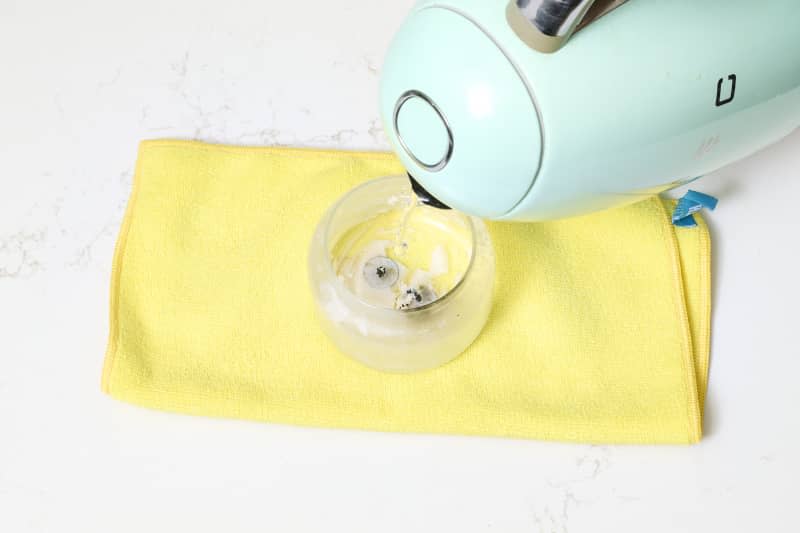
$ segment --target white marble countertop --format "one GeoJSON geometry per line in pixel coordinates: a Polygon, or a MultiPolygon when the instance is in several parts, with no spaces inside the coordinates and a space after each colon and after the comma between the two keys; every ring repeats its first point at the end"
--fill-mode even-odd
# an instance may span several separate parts
{"type": "Polygon", "coordinates": [[[240,144],[281,144],[385,150],[376,99],[381,60],[389,39],[413,1],[346,0],[327,3],[256,1],[20,2],[0,2],[0,371],[0,531],[140,532],[145,531],[384,531],[623,532],[788,531],[797,527],[796,504],[800,466],[798,300],[800,296],[797,204],[800,193],[800,133],[694,185],[722,199],[712,217],[715,260],[713,352],[704,441],[695,447],[625,447],[321,430],[183,416],[149,411],[115,401],[100,393],[99,378],[107,331],[108,288],[112,251],[129,191],[138,140],[170,136],[240,144]]]}

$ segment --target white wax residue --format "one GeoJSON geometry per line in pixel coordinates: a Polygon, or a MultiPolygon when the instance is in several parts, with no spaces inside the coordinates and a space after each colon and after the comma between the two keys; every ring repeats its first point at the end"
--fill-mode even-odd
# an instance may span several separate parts
{"type": "Polygon", "coordinates": [[[433,250],[430,265],[430,276],[434,277],[448,273],[449,269],[448,255],[443,245],[439,245],[433,250]]]}

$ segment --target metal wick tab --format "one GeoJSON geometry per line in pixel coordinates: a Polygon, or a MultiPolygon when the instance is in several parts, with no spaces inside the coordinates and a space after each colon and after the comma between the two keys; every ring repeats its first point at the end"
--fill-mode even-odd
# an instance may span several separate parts
{"type": "Polygon", "coordinates": [[[381,289],[388,288],[394,285],[399,278],[399,268],[396,262],[385,256],[376,256],[366,262],[363,269],[363,275],[369,286],[376,289],[381,289]]]}

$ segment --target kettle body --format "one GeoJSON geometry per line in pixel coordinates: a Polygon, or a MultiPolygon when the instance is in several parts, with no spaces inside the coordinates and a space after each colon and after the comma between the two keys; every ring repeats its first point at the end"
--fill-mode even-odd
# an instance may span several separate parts
{"type": "Polygon", "coordinates": [[[552,53],[539,52],[523,40],[508,21],[508,0],[422,0],[415,6],[391,43],[381,74],[380,107],[387,136],[410,175],[424,190],[447,206],[489,219],[531,221],[573,216],[629,203],[683,184],[744,157],[784,137],[800,126],[800,3],[796,0],[630,0],[579,31],[560,49],[552,53]]]}

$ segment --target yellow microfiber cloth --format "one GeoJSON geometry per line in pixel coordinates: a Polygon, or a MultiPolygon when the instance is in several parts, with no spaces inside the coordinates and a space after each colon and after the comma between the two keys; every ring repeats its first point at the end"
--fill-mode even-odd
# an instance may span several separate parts
{"type": "Polygon", "coordinates": [[[498,258],[494,307],[484,332],[462,356],[439,369],[410,375],[385,374],[365,367],[336,351],[317,325],[306,270],[306,254],[316,222],[337,198],[363,180],[403,172],[392,154],[218,146],[182,141],[145,141],[140,148],[132,194],[114,255],[109,339],[101,388],[115,398],[149,407],[192,414],[252,419],[291,424],[390,431],[485,435],[577,441],[629,443],[694,443],[700,439],[703,397],[706,390],[710,331],[710,246],[707,228],[698,216],[698,228],[673,228],[666,203],[655,197],[627,207],[573,219],[542,223],[490,223],[490,230],[498,258]]]}

